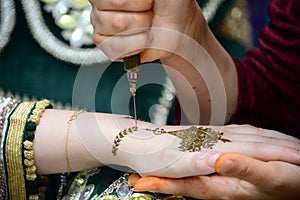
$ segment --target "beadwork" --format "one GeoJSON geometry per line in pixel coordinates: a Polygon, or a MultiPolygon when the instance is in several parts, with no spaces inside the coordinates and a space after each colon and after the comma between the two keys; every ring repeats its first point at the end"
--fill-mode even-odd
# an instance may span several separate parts
{"type": "MultiPolygon", "coordinates": [[[[5,102],[3,101],[8,100],[9,100],[8,103],[5,104],[0,111],[0,141],[2,141],[3,136],[3,132],[5,132],[4,128],[4,124],[6,119],[6,117],[11,111],[19,102],[18,100],[9,98],[5,98],[0,96],[1,101],[0,104],[5,102]]],[[[7,190],[6,187],[5,183],[6,181],[6,177],[3,165],[3,155],[1,155],[0,162],[0,199],[6,199],[7,190]]]]}
{"type": "Polygon", "coordinates": [[[22,137],[24,129],[28,115],[32,110],[35,104],[32,102],[23,102],[18,105],[16,109],[14,109],[12,114],[8,118],[8,125],[7,132],[4,139],[5,141],[5,157],[7,173],[7,179],[10,199],[27,199],[26,183],[26,179],[24,179],[25,175],[23,168],[23,156],[22,141],[22,137]]]}
{"type": "Polygon", "coordinates": [[[33,142],[34,136],[34,131],[36,130],[36,126],[40,123],[40,119],[45,109],[51,106],[49,100],[45,99],[37,102],[29,115],[27,120],[25,126],[23,133],[23,156],[24,158],[23,163],[25,167],[25,173],[26,181],[25,179],[26,192],[30,200],[34,200],[39,199],[38,194],[37,179],[38,177],[36,173],[37,169],[34,162],[33,142]]]}

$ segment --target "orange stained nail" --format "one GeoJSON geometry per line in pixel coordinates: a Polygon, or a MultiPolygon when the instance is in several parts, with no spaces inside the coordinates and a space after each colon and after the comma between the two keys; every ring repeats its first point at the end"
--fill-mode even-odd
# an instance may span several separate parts
{"type": "Polygon", "coordinates": [[[215,165],[215,169],[218,173],[219,172],[221,168],[226,167],[227,169],[226,164],[229,164],[230,160],[231,162],[236,159],[241,155],[243,154],[237,153],[227,152],[229,153],[224,153],[220,155],[218,159],[216,160],[215,165]]]}
{"type": "Polygon", "coordinates": [[[141,176],[139,174],[135,173],[134,173],[130,175],[128,179],[128,183],[131,187],[132,186],[136,183],[137,180],[141,178],[141,176]]]}
{"type": "Polygon", "coordinates": [[[161,188],[166,186],[167,184],[167,178],[151,177],[145,177],[136,181],[136,183],[134,185],[134,190],[139,191],[147,190],[154,191],[159,191],[161,188]]]}
{"type": "Polygon", "coordinates": [[[224,164],[227,159],[226,160],[226,155],[222,154],[224,155],[222,155],[216,160],[215,165],[216,166],[214,166],[216,171],[220,171],[219,170],[224,164]]]}

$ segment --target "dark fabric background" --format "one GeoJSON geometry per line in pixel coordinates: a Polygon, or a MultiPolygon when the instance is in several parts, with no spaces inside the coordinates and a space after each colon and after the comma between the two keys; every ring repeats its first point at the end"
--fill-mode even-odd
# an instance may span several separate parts
{"type": "MultiPolygon", "coordinates": [[[[47,98],[63,104],[72,104],[72,95],[74,82],[79,66],[64,62],[53,57],[43,49],[39,45],[33,38],[28,27],[20,1],[16,1],[17,17],[15,28],[11,36],[11,40],[0,55],[0,70],[1,74],[0,83],[0,87],[6,91],[10,91],[15,94],[16,93],[22,96],[27,95],[30,97],[43,98],[47,98]]],[[[123,67],[121,63],[112,63],[101,78],[98,89],[101,93],[101,97],[97,92],[95,99],[96,111],[105,112],[112,112],[110,103],[111,99],[111,94],[115,84],[124,73],[123,67]]],[[[149,120],[148,110],[153,104],[157,103],[160,95],[161,86],[150,84],[139,89],[137,96],[138,102],[138,115],[140,119],[149,120]]],[[[218,33],[217,28],[220,24],[231,4],[233,0],[227,0],[219,10],[217,15],[210,25],[213,30],[224,46],[238,57],[242,57],[245,51],[242,45],[234,41],[227,39],[218,33]]],[[[54,25],[50,14],[44,13],[44,17],[51,30],[59,37],[60,30],[54,25]]],[[[168,123],[173,123],[174,121],[172,108],[168,123]]],[[[199,1],[200,5],[205,5],[206,0],[199,1]]],[[[132,106],[129,106],[130,111],[132,114],[132,106]]],[[[118,113],[118,109],[113,111],[118,113]]]]}
{"type": "MultiPolygon", "coordinates": [[[[65,105],[72,103],[72,96],[74,83],[79,67],[79,66],[64,62],[53,57],[43,49],[39,45],[33,38],[28,27],[20,1],[15,1],[17,12],[16,26],[11,36],[11,40],[0,55],[0,88],[7,92],[9,91],[13,93],[22,96],[27,95],[31,98],[47,98],[56,102],[60,102],[65,105]]],[[[112,110],[111,105],[111,97],[115,84],[124,73],[122,63],[112,63],[104,73],[99,82],[95,99],[96,112],[119,113],[119,110],[112,110]]],[[[217,30],[233,2],[233,0],[227,0],[219,9],[216,16],[210,24],[210,26],[220,41],[228,51],[238,58],[242,58],[246,52],[245,47],[241,44],[231,39],[225,37],[217,30]]],[[[137,95],[137,106],[138,118],[149,121],[149,109],[153,104],[157,103],[162,87],[154,84],[150,84],[139,88],[137,95]]],[[[100,192],[110,183],[118,177],[121,173],[109,168],[103,168],[101,173],[97,177],[98,182],[96,191],[100,192]]],[[[54,199],[58,188],[60,185],[60,176],[52,175],[49,180],[48,195],[49,199],[54,199]]],[[[59,37],[60,30],[53,24],[51,15],[44,13],[44,17],[50,29],[59,37]]],[[[175,123],[173,111],[174,105],[169,115],[168,124],[175,123]]],[[[206,4],[207,0],[197,0],[202,6],[206,4]]],[[[72,174],[70,178],[71,181],[77,174],[72,174]]],[[[130,111],[132,114],[132,104],[129,104],[130,111]]]]}

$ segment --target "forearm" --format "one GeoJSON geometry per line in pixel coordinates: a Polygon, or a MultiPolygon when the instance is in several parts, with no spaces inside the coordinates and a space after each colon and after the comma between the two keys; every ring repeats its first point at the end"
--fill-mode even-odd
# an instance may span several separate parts
{"type": "Polygon", "coordinates": [[[67,123],[74,111],[60,110],[51,110],[47,109],[44,113],[36,130],[34,142],[34,151],[35,161],[39,174],[43,174],[60,173],[67,171],[66,152],[68,150],[68,155],[70,162],[70,166],[72,171],[78,171],[102,165],[102,164],[90,155],[85,148],[82,143],[79,135],[76,128],[74,127],[76,122],[72,123],[69,130],[69,133],[67,133],[68,127],[68,123],[67,123]],[[68,147],[66,150],[67,139],[67,134],[69,134],[68,147]]]}
{"type": "MultiPolygon", "coordinates": [[[[69,133],[68,130],[68,122],[75,111],[59,110],[46,110],[41,119],[36,131],[34,142],[34,152],[36,165],[40,174],[48,174],[53,173],[66,172],[67,168],[67,158],[69,160],[71,171],[80,171],[86,169],[97,167],[109,164],[113,164],[114,156],[112,153],[113,142],[116,135],[122,130],[134,126],[134,121],[126,116],[120,115],[100,113],[95,113],[85,112],[78,115],[70,124],[69,133]]],[[[116,164],[123,164],[119,162],[116,164]]]]}

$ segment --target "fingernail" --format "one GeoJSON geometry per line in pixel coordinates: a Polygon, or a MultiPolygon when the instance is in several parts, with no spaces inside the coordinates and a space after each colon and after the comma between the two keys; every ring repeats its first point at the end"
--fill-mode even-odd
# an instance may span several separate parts
{"type": "Polygon", "coordinates": [[[133,187],[133,188],[130,189],[134,192],[141,192],[141,191],[133,187]]]}
{"type": "Polygon", "coordinates": [[[214,169],[215,165],[215,163],[218,158],[221,154],[219,153],[215,153],[217,154],[213,154],[213,155],[209,157],[208,161],[208,165],[212,168],[214,169]]]}
{"type": "Polygon", "coordinates": [[[133,186],[134,184],[133,185],[132,181],[128,180],[127,182],[129,186],[133,186]]]}
{"type": "Polygon", "coordinates": [[[220,166],[220,167],[215,170],[219,173],[224,173],[230,171],[234,164],[232,160],[227,160],[223,162],[220,166]]]}

